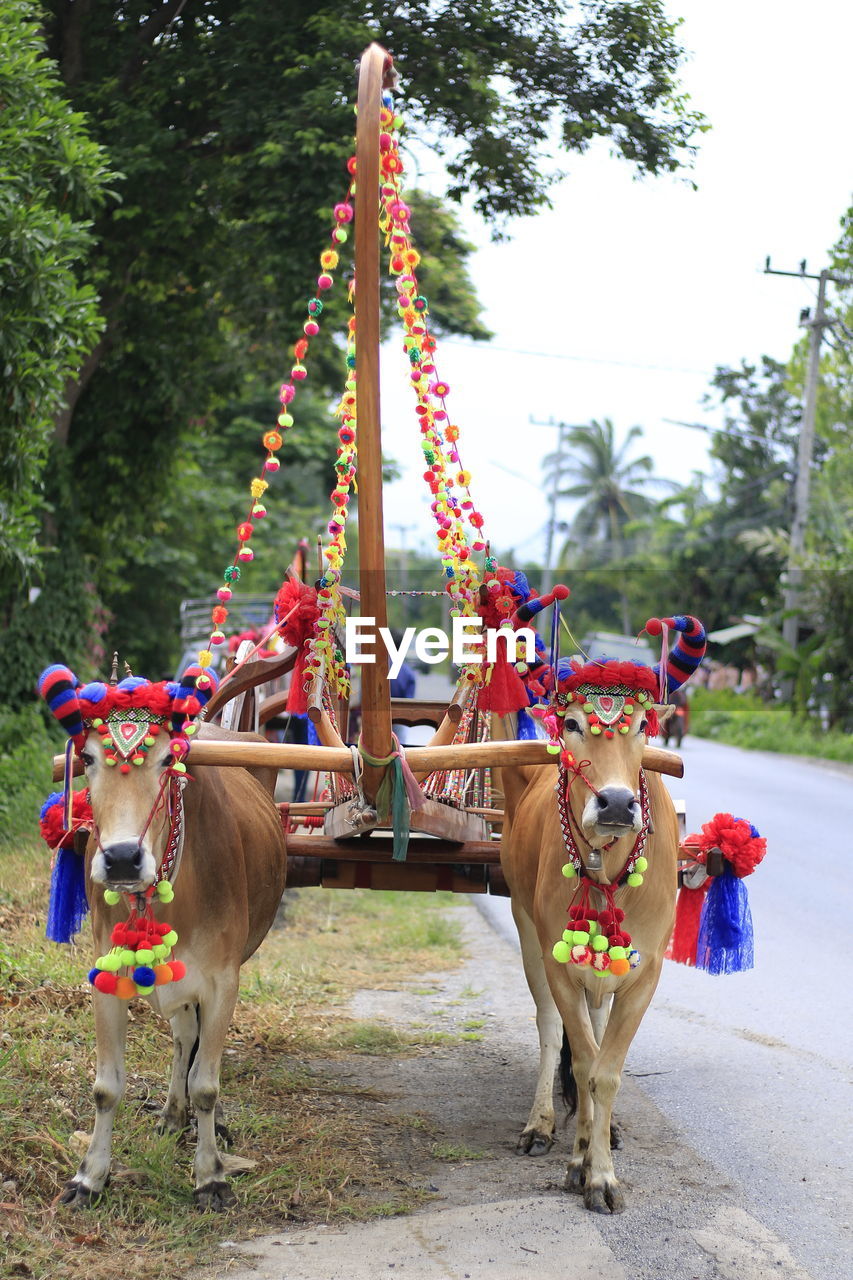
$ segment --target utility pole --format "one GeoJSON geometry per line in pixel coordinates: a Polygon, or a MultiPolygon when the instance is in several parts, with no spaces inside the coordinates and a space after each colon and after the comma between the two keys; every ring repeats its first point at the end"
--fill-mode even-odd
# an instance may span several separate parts
{"type": "Polygon", "coordinates": [[[529,420],[532,425],[557,428],[557,445],[554,457],[554,474],[548,500],[549,515],[548,519],[545,556],[545,564],[540,589],[543,593],[549,591],[553,585],[554,563],[554,544],[556,529],[556,511],[559,487],[561,479],[563,450],[566,432],[588,426],[588,424],[569,424],[558,422],[551,418],[547,421],[540,421],[531,417],[529,420]]]}
{"type": "Polygon", "coordinates": [[[818,281],[817,304],[813,318],[807,310],[801,315],[801,324],[809,330],[809,354],[803,404],[803,413],[798,445],[794,501],[783,604],[783,639],[795,649],[798,643],[800,619],[798,610],[803,573],[799,562],[804,550],[808,515],[811,466],[813,451],[820,368],[820,352],[825,330],[837,322],[826,313],[826,287],[829,280],[837,284],[853,283],[824,269],[817,275],[807,273],[805,259],[801,262],[799,272],[772,270],[768,255],[763,273],[818,281]]]}

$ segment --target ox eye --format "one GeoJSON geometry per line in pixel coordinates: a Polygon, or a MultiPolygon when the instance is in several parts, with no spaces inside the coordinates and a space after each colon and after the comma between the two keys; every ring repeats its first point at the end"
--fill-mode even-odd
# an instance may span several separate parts
{"type": "Polygon", "coordinates": [[[573,718],[566,718],[564,721],[564,729],[568,732],[574,732],[583,735],[583,731],[577,720],[573,718]]]}
{"type": "Polygon", "coordinates": [[[80,758],[85,768],[91,767],[94,763],[94,757],[90,754],[86,752],[80,753],[80,758]]]}
{"type": "Polygon", "coordinates": [[[648,721],[644,718],[640,723],[638,730],[638,734],[645,733],[648,727],[648,721]]]}

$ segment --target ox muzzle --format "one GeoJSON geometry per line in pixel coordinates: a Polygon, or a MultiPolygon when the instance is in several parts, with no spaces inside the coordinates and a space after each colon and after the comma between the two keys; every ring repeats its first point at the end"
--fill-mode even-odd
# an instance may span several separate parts
{"type": "Polygon", "coordinates": [[[635,794],[625,786],[609,785],[602,788],[590,797],[583,814],[583,826],[588,831],[594,831],[597,836],[606,836],[612,839],[633,832],[639,832],[642,825],[642,814],[640,802],[635,794]]]}
{"type": "Polygon", "coordinates": [[[141,842],[137,839],[119,841],[101,846],[92,864],[92,879],[108,887],[130,891],[143,889],[153,882],[156,872],[153,857],[144,850],[141,842]]]}

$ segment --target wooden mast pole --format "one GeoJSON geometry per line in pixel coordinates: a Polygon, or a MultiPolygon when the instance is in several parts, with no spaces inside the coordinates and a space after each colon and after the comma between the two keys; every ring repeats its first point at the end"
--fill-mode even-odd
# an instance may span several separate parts
{"type": "MultiPolygon", "coordinates": [[[[381,93],[386,72],[392,59],[381,46],[373,42],[362,55],[359,76],[356,151],[355,238],[356,289],[356,384],[358,519],[361,616],[375,618],[374,663],[361,666],[361,743],[368,754],[379,759],[390,754],[393,745],[387,655],[378,635],[378,627],[387,626],[383,513],[379,361],[379,148],[381,93]]],[[[386,769],[365,764],[362,782],[365,798],[373,803],[386,769]]]]}

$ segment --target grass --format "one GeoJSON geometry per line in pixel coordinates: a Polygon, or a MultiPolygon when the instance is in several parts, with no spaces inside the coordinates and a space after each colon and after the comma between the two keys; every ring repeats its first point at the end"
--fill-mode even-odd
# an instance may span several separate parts
{"type": "Polygon", "coordinates": [[[795,718],[787,707],[768,704],[750,693],[738,694],[731,690],[715,691],[696,689],[690,704],[690,732],[702,737],[743,748],[815,757],[853,764],[853,737],[839,731],[824,731],[815,721],[795,718]]]}
{"type": "Polygon", "coordinates": [[[88,1280],[153,1280],[222,1258],[221,1238],[244,1239],[290,1222],[363,1219],[408,1211],[427,1196],[417,1183],[386,1174],[400,1148],[428,1161],[433,1141],[420,1117],[382,1115],[382,1143],[371,1142],[377,1096],[335,1080],[336,1058],[355,1053],[401,1056],[450,1038],[425,1028],[405,1030],[347,1017],[346,1006],[357,988],[396,989],[460,962],[461,942],[449,895],[303,890],[286,900],[283,922],[243,970],[241,995],[223,1057],[222,1092],[228,1125],[236,1136],[235,1153],[258,1162],[235,1183],[239,1206],[225,1217],[198,1213],[193,1205],[190,1169],[194,1144],[156,1133],[156,1110],[164,1100],[171,1052],[169,1029],[141,999],[130,1006],[127,1092],[116,1122],[113,1179],[94,1209],[75,1215],[57,1206],[58,1195],[79,1161],[93,1117],[94,1029],[86,974],[91,956],[87,926],[74,946],[58,946],[43,940],[49,877],[47,852],[38,840],[0,843],[0,1277],[69,1280],[84,1271],[88,1280]]]}

